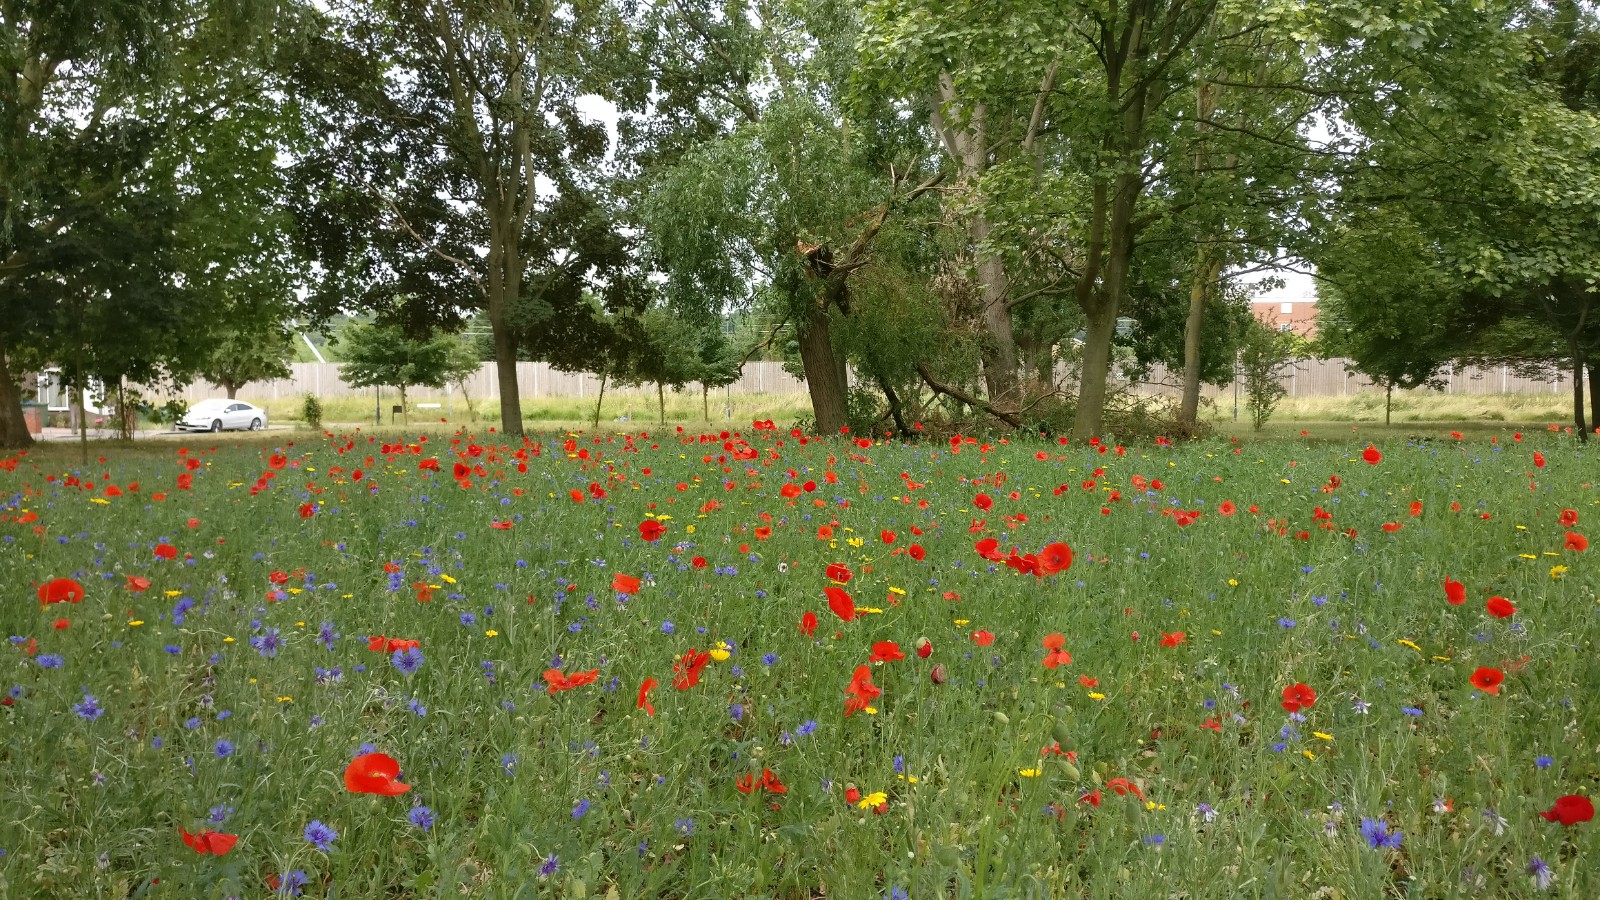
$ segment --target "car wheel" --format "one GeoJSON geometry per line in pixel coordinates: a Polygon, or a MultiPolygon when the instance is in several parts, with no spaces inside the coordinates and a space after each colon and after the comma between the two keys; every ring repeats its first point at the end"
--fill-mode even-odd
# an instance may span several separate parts
{"type": "Polygon", "coordinates": [[[262,427],[262,421],[258,418],[253,418],[249,426],[249,431],[259,431],[262,427]]]}
{"type": "Polygon", "coordinates": [[[219,418],[212,422],[210,430],[215,433],[222,431],[222,422],[219,418]]]}

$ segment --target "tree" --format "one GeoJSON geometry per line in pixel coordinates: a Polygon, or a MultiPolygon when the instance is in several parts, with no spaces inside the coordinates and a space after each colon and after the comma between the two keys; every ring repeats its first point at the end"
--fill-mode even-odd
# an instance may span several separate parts
{"type": "Polygon", "coordinates": [[[1295,336],[1277,331],[1253,319],[1245,332],[1239,351],[1239,360],[1245,384],[1247,403],[1254,430],[1260,431],[1287,391],[1280,378],[1283,367],[1291,362],[1297,349],[1295,336]]]}
{"type": "Polygon", "coordinates": [[[769,311],[794,333],[818,432],[836,433],[847,424],[848,363],[835,332],[849,327],[853,279],[878,258],[880,237],[939,182],[922,167],[927,151],[914,127],[898,119],[880,102],[844,103],[856,62],[857,11],[837,2],[716,3],[686,0],[656,6],[640,25],[645,47],[655,50],[645,68],[667,102],[661,108],[678,126],[665,134],[645,133],[635,154],[649,163],[635,210],[645,231],[652,264],[668,275],[667,296],[675,308],[709,318],[729,308],[770,304],[769,311]]]}
{"type": "Polygon", "coordinates": [[[215,342],[199,374],[212,383],[223,387],[229,399],[234,399],[239,388],[248,383],[291,377],[292,371],[287,363],[294,355],[292,334],[281,322],[251,322],[236,319],[234,328],[212,336],[215,342]]]}
{"type": "Polygon", "coordinates": [[[473,310],[485,311],[494,345],[503,432],[515,437],[523,433],[516,363],[521,342],[545,349],[554,322],[579,315],[586,291],[621,302],[623,279],[614,277],[630,260],[599,195],[599,171],[609,143],[605,127],[580,115],[576,100],[587,93],[622,100],[613,62],[622,53],[624,29],[611,3],[516,0],[352,0],[336,5],[326,71],[304,72],[312,115],[330,135],[323,149],[299,161],[298,178],[310,200],[301,218],[302,237],[322,261],[329,276],[316,297],[324,313],[344,302],[348,282],[361,286],[356,302],[420,336],[435,328],[456,329],[473,310]]]}
{"type": "Polygon", "coordinates": [[[358,387],[373,386],[391,386],[398,389],[403,413],[408,416],[407,388],[418,385],[441,388],[477,371],[480,363],[465,341],[456,335],[440,334],[424,339],[411,338],[399,326],[373,323],[348,326],[341,334],[342,354],[341,376],[347,384],[358,387]]]}

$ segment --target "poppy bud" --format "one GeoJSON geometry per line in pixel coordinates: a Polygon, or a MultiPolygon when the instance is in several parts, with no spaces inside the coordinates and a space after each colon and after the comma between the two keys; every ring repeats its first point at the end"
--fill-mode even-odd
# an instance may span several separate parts
{"type": "Polygon", "coordinates": [[[1010,724],[1008,716],[1003,712],[996,710],[992,714],[995,721],[999,724],[1008,726],[1010,724]]]}
{"type": "Polygon", "coordinates": [[[1081,777],[1081,772],[1076,766],[1069,762],[1063,764],[1063,771],[1068,778],[1075,781],[1081,777]]]}
{"type": "Polygon", "coordinates": [[[1065,744],[1069,743],[1070,735],[1070,730],[1065,722],[1057,722],[1052,729],[1052,738],[1059,744],[1065,744]]]}
{"type": "Polygon", "coordinates": [[[920,637],[915,645],[915,651],[918,657],[925,659],[931,655],[932,649],[931,642],[925,637],[920,637]]]}
{"type": "Polygon", "coordinates": [[[943,663],[935,665],[930,674],[930,679],[934,685],[942,685],[947,683],[949,676],[946,668],[943,663]]]}
{"type": "Polygon", "coordinates": [[[845,798],[848,804],[856,804],[860,799],[860,793],[857,787],[853,783],[846,785],[845,794],[845,798]]]}

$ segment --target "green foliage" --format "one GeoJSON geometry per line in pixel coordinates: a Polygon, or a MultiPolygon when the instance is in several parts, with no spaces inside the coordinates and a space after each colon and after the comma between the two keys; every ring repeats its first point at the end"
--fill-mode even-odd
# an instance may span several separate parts
{"type": "Polygon", "coordinates": [[[407,387],[418,385],[441,388],[476,372],[481,365],[476,356],[462,339],[455,335],[439,334],[423,339],[410,338],[398,325],[374,323],[349,325],[340,335],[343,363],[340,368],[342,380],[353,386],[391,386],[399,388],[403,402],[407,387]]]}
{"type": "Polygon", "coordinates": [[[307,392],[303,399],[300,412],[303,419],[309,428],[313,430],[320,430],[322,424],[323,406],[320,399],[314,394],[307,392]]]}
{"type": "Polygon", "coordinates": [[[1255,431],[1260,431],[1271,416],[1278,403],[1288,393],[1281,380],[1284,367],[1296,357],[1297,343],[1294,335],[1280,332],[1267,326],[1255,319],[1245,331],[1239,350],[1239,362],[1246,392],[1247,404],[1255,431]]]}

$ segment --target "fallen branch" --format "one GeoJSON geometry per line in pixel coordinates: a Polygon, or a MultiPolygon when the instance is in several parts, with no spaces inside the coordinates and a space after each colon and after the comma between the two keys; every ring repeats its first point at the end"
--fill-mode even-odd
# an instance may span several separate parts
{"type": "Polygon", "coordinates": [[[919,362],[916,368],[923,381],[934,391],[949,396],[958,401],[974,408],[979,409],[1015,428],[1022,428],[1021,420],[1014,414],[997,408],[985,401],[970,395],[953,386],[942,383],[930,372],[926,364],[919,362]]]}

